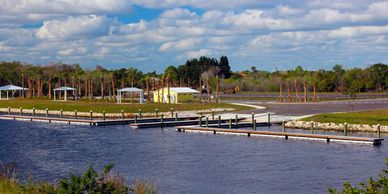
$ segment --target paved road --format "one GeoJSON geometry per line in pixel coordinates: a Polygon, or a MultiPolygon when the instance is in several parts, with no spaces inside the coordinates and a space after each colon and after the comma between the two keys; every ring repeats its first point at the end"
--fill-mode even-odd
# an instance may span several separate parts
{"type": "MultiPolygon", "coordinates": [[[[316,114],[322,113],[341,112],[352,112],[352,103],[348,101],[326,101],[328,102],[310,103],[276,103],[266,102],[262,103],[258,102],[254,103],[255,102],[249,102],[249,104],[253,104],[263,106],[267,109],[261,109],[253,111],[254,113],[259,113],[272,112],[279,115],[291,115],[296,116],[316,114]]],[[[373,110],[384,109],[388,109],[388,99],[372,99],[370,100],[356,100],[353,104],[353,110],[356,111],[373,110]]],[[[251,111],[242,111],[239,113],[243,113],[247,114],[253,112],[251,111]]]]}

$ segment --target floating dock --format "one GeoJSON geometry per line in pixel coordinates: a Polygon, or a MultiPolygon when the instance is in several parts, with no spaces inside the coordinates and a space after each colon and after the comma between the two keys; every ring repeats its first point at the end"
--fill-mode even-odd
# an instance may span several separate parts
{"type": "Polygon", "coordinates": [[[256,136],[275,137],[287,139],[294,139],[315,140],[329,142],[345,142],[360,143],[364,143],[376,145],[380,145],[384,139],[380,138],[371,138],[363,137],[345,136],[333,135],[317,134],[295,133],[284,132],[264,131],[243,130],[229,129],[212,128],[192,126],[181,126],[177,127],[177,132],[195,132],[204,133],[217,134],[238,135],[252,137],[256,136]]]}
{"type": "MultiPolygon", "coordinates": [[[[84,125],[102,126],[111,125],[124,125],[134,123],[147,123],[160,121],[160,118],[139,118],[135,120],[136,119],[124,119],[102,120],[94,120],[82,118],[67,118],[51,117],[31,116],[9,115],[0,115],[0,119],[9,120],[25,121],[29,121],[33,122],[34,121],[38,122],[57,123],[65,124],[84,125]]],[[[189,120],[198,119],[198,117],[179,117],[177,118],[164,118],[165,121],[182,121],[189,120]]]]}
{"type": "MultiPolygon", "coordinates": [[[[221,120],[216,119],[208,120],[209,121],[203,120],[199,120],[197,116],[196,119],[188,120],[189,119],[185,120],[175,121],[177,120],[171,121],[166,120],[168,119],[163,119],[163,123],[159,118],[157,122],[153,122],[141,123],[139,122],[130,124],[131,127],[139,129],[142,128],[169,127],[182,126],[201,125],[206,125],[207,122],[208,126],[212,125],[210,124],[216,124],[221,127],[226,127],[230,125],[228,124],[226,125],[224,124],[230,121],[230,119],[219,119],[221,120]]],[[[236,127],[235,120],[232,126],[236,127]]],[[[240,126],[242,125],[237,122],[238,124],[236,125],[240,126]]],[[[242,118],[237,120],[239,121],[243,120],[242,118]]],[[[252,126],[252,124],[249,125],[252,126]]],[[[214,125],[213,125],[211,126],[216,126],[214,125]]]]}

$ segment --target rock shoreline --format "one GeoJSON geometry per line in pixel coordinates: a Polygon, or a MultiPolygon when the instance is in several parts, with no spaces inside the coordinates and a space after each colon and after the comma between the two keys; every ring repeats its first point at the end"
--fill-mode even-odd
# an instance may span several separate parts
{"type": "MultiPolygon", "coordinates": [[[[358,124],[347,124],[347,129],[348,131],[357,132],[377,132],[378,125],[358,124]]],[[[323,130],[344,131],[345,125],[346,124],[330,123],[325,123],[313,122],[314,129],[321,130],[323,130]]],[[[285,127],[291,128],[304,129],[311,129],[312,121],[290,121],[285,123],[285,127]]],[[[384,133],[388,133],[388,126],[381,125],[380,128],[380,132],[384,133]]]]}

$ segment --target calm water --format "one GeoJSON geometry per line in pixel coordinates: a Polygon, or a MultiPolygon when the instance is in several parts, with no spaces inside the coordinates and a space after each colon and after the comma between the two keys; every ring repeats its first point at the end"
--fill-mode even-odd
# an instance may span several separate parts
{"type": "Polygon", "coordinates": [[[355,183],[366,180],[370,176],[376,176],[385,167],[384,160],[388,155],[388,142],[384,142],[382,146],[374,147],[370,145],[329,143],[306,141],[285,140],[261,137],[249,137],[199,134],[193,133],[179,133],[171,129],[150,129],[134,130],[127,126],[119,126],[97,127],[9,121],[0,120],[0,160],[4,162],[16,161],[22,171],[31,172],[35,180],[43,180],[54,181],[59,178],[67,177],[70,172],[79,172],[84,169],[90,164],[96,166],[100,171],[105,164],[112,162],[116,165],[114,169],[127,177],[129,183],[137,178],[144,178],[155,182],[159,191],[163,193],[324,193],[327,187],[340,187],[343,181],[349,181],[355,183]]]}

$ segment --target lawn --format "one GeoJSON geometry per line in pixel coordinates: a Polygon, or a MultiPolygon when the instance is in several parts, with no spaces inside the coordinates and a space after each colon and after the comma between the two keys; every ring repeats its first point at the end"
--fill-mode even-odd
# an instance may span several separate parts
{"type": "Polygon", "coordinates": [[[305,118],[301,120],[308,121],[313,121],[325,123],[333,122],[334,123],[346,123],[344,122],[351,124],[371,124],[376,125],[374,124],[388,125],[388,110],[375,110],[371,111],[352,112],[344,113],[337,113],[325,114],[321,114],[306,118],[305,118]]]}
{"type": "Polygon", "coordinates": [[[171,104],[159,104],[155,103],[143,104],[117,104],[113,102],[103,102],[81,101],[56,101],[48,100],[26,99],[19,99],[15,100],[0,100],[0,108],[5,108],[9,107],[14,108],[18,108],[23,107],[23,109],[30,109],[34,108],[43,110],[47,108],[50,110],[55,110],[72,111],[76,110],[80,112],[88,112],[91,110],[94,112],[100,112],[105,111],[108,113],[118,113],[122,110],[128,113],[136,113],[140,108],[144,112],[154,112],[156,108],[161,112],[165,112],[170,110],[170,108],[174,108],[175,111],[196,110],[205,110],[213,108],[231,108],[236,110],[236,111],[253,109],[252,108],[244,106],[235,105],[223,103],[210,103],[212,104],[204,103],[171,104]]]}

